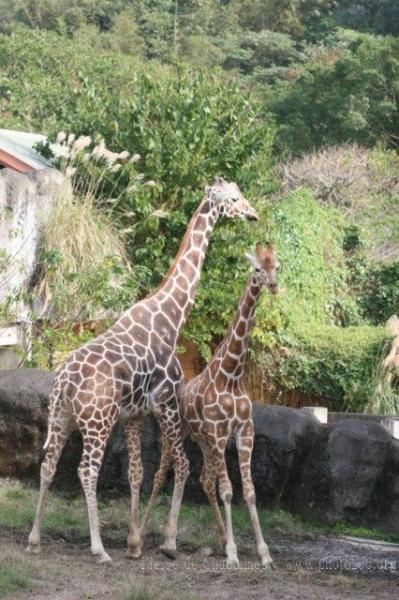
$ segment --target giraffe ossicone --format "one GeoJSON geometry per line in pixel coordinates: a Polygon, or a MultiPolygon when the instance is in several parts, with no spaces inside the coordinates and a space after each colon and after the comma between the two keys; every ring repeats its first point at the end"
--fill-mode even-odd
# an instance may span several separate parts
{"type": "MultiPolygon", "coordinates": [[[[129,456],[128,474],[131,493],[131,522],[128,540],[128,557],[136,558],[140,557],[144,524],[139,528],[138,518],[139,496],[143,473],[140,444],[142,421],[147,414],[153,414],[159,422],[163,449],[174,465],[175,479],[171,507],[165,533],[164,551],[172,555],[176,550],[176,528],[185,482],[188,475],[188,461],[183,448],[178,398],[182,383],[182,371],[175,352],[179,333],[191,310],[211,232],[221,214],[234,218],[257,219],[256,213],[234,183],[217,178],[212,186],[206,189],[205,196],[191,219],[177,255],[159,288],[150,296],[134,305],[105,333],[73,352],[56,376],[49,402],[49,419],[48,434],[44,447],[46,454],[41,466],[39,498],[34,523],[29,538],[28,552],[36,553],[40,551],[40,533],[44,502],[62,450],[70,433],[77,428],[83,435],[83,451],[78,471],[87,502],[91,541],[91,552],[101,563],[111,560],[105,550],[101,539],[96,494],[98,476],[106,444],[114,424],[118,421],[124,425],[129,456]]],[[[160,472],[164,469],[161,461],[160,472]]]]}
{"type": "MultiPolygon", "coordinates": [[[[259,243],[256,247],[255,255],[246,255],[252,266],[252,273],[248,281],[232,323],[224,339],[205,368],[199,375],[183,386],[180,396],[180,410],[182,422],[182,437],[189,435],[200,447],[203,457],[203,466],[200,479],[215,518],[220,540],[225,549],[229,566],[239,566],[236,546],[233,535],[231,505],[233,490],[227,471],[225,459],[225,450],[228,439],[234,437],[237,447],[244,497],[248,508],[255,535],[258,553],[263,568],[273,565],[268,548],[263,538],[256,507],[256,497],[251,475],[251,461],[254,439],[254,431],[252,419],[252,404],[244,385],[244,365],[257,301],[263,288],[274,294],[278,293],[277,277],[276,273],[278,265],[274,252],[273,245],[269,243],[266,249],[259,243]],[[217,483],[225,511],[225,523],[218,506],[216,487],[217,483]]],[[[165,478],[172,458],[163,456],[161,462],[164,466],[163,476],[165,478]]],[[[164,480],[157,482],[158,489],[164,480]]]]}

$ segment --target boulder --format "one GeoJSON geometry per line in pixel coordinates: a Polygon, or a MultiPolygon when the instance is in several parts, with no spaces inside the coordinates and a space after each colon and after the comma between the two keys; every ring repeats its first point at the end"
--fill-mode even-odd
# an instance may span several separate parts
{"type": "MultiPolygon", "coordinates": [[[[399,462],[395,457],[395,441],[381,425],[372,421],[346,419],[335,424],[327,426],[323,437],[318,440],[311,451],[306,462],[301,465],[294,492],[296,505],[293,509],[307,517],[333,523],[343,521],[361,525],[378,526],[381,519],[388,516],[395,502],[395,492],[392,483],[392,472],[399,469],[399,462]]],[[[398,524],[389,526],[394,530],[399,530],[398,524]]],[[[393,521],[390,516],[387,521],[393,521]]]]}
{"type": "Polygon", "coordinates": [[[0,476],[20,477],[31,476],[37,474],[39,453],[45,439],[47,427],[47,400],[53,384],[54,376],[50,374],[37,369],[13,369],[0,372],[0,476]]]}
{"type": "MultiPolygon", "coordinates": [[[[310,414],[300,410],[279,406],[254,405],[255,443],[252,464],[252,474],[259,504],[272,508],[282,507],[305,517],[331,523],[345,521],[399,533],[399,445],[382,426],[372,421],[347,419],[332,425],[322,425],[310,414]]],[[[41,450],[46,436],[47,400],[54,378],[52,374],[33,369],[20,369],[0,372],[0,476],[38,479],[41,450]]],[[[128,457],[122,427],[118,424],[114,429],[108,444],[99,478],[99,491],[103,494],[129,493],[127,474],[128,457]]],[[[70,437],[61,457],[54,485],[69,492],[80,488],[77,472],[82,447],[80,434],[76,432],[70,437]]],[[[149,494],[160,456],[160,441],[157,423],[151,417],[145,422],[142,440],[142,452],[144,468],[143,494],[149,494]]],[[[186,499],[204,503],[206,499],[199,483],[202,460],[200,449],[190,440],[186,440],[186,447],[190,462],[190,474],[185,491],[186,499]]],[[[234,501],[239,502],[242,498],[240,475],[236,450],[233,442],[229,442],[226,452],[227,465],[234,489],[234,501]]],[[[166,488],[171,489],[173,477],[170,472],[166,488]]]]}

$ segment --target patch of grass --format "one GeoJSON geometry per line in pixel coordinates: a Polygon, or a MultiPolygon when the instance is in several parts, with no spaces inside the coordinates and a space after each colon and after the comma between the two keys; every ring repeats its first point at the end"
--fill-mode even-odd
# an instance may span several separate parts
{"type": "Polygon", "coordinates": [[[32,590],[36,587],[37,575],[35,569],[28,559],[19,553],[6,550],[0,552],[0,597],[4,597],[8,594],[24,590],[32,590]]]}
{"type": "Polygon", "coordinates": [[[195,551],[202,547],[207,546],[211,548],[214,552],[221,549],[216,527],[212,513],[209,506],[205,505],[194,506],[192,505],[183,505],[179,522],[179,527],[182,545],[191,551],[195,551]]]}
{"type": "Polygon", "coordinates": [[[263,510],[258,511],[261,525],[263,531],[272,530],[278,531],[284,535],[290,537],[305,537],[311,535],[315,536],[323,534],[325,531],[325,527],[319,524],[303,520],[289,512],[281,509],[273,511],[263,510]]]}
{"type": "Polygon", "coordinates": [[[394,543],[399,543],[399,535],[394,533],[388,533],[369,528],[363,527],[352,526],[344,523],[337,523],[330,532],[341,535],[345,535],[362,538],[384,541],[394,543]]]}
{"type": "Polygon", "coordinates": [[[187,596],[185,592],[181,594],[175,591],[177,589],[168,588],[168,584],[164,582],[161,588],[159,583],[149,579],[149,577],[136,577],[130,581],[124,592],[120,595],[120,600],[197,600],[192,595],[187,596]]]}
{"type": "Polygon", "coordinates": [[[131,583],[127,592],[122,596],[121,600],[156,600],[161,597],[158,590],[156,593],[153,585],[149,583],[147,579],[136,581],[131,583]]]}
{"type": "MultiPolygon", "coordinates": [[[[31,526],[33,521],[38,495],[38,491],[24,486],[19,482],[15,482],[8,486],[0,487],[0,524],[17,529],[25,529],[31,526]]],[[[67,531],[76,531],[82,534],[88,533],[87,514],[81,498],[68,501],[54,494],[51,494],[46,504],[46,508],[43,523],[44,530],[55,535],[67,531]]]]}

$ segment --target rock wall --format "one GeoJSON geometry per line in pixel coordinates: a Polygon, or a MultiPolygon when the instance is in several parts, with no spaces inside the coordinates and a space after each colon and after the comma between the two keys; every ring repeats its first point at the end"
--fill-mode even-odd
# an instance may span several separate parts
{"type": "MultiPolygon", "coordinates": [[[[16,289],[23,289],[31,278],[35,265],[38,244],[41,232],[41,224],[53,201],[66,183],[64,177],[59,171],[49,168],[23,174],[11,169],[6,168],[0,170],[0,248],[6,254],[2,259],[9,257],[9,264],[0,273],[0,302],[16,289]]],[[[20,316],[24,317],[23,308],[19,306],[20,316]]]]}
{"type": "MultiPolygon", "coordinates": [[[[375,527],[388,531],[399,533],[399,443],[391,437],[385,429],[373,421],[347,419],[331,425],[322,425],[311,415],[300,410],[277,406],[254,405],[255,443],[252,465],[253,477],[259,503],[272,508],[282,507],[309,518],[331,523],[342,521],[375,527]]],[[[47,400],[54,375],[33,369],[20,369],[0,372],[0,476],[38,479],[40,450],[46,436],[47,400]]],[[[116,426],[109,442],[100,476],[99,487],[102,493],[128,493],[127,466],[128,461],[122,427],[116,426]]],[[[81,452],[80,434],[76,433],[71,436],[61,458],[55,484],[58,488],[70,489],[80,487],[76,472],[81,452]]],[[[157,424],[149,418],[145,425],[142,444],[144,471],[143,493],[148,493],[159,461],[160,447],[157,424]]],[[[198,502],[206,501],[198,480],[202,464],[200,451],[194,443],[187,441],[187,449],[190,460],[190,474],[185,491],[186,499],[198,502]]],[[[235,489],[235,501],[241,501],[241,485],[236,451],[233,443],[229,443],[226,454],[229,472],[235,489]]],[[[171,489],[172,479],[171,473],[166,487],[171,489]]]]}

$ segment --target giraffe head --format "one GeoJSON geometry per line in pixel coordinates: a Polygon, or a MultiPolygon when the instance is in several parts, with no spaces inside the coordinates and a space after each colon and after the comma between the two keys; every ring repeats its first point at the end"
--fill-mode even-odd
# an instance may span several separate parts
{"type": "Polygon", "coordinates": [[[277,294],[279,290],[277,280],[277,270],[279,266],[275,256],[273,244],[269,241],[266,250],[259,241],[256,245],[256,255],[246,254],[246,256],[252,265],[254,274],[260,285],[267,288],[270,293],[277,294]]]}
{"type": "Polygon", "coordinates": [[[258,220],[258,216],[256,212],[245,198],[238,187],[235,182],[228,182],[220,177],[216,177],[212,186],[206,187],[205,191],[207,195],[212,201],[218,205],[219,213],[231,218],[238,218],[252,220],[258,220]]]}

